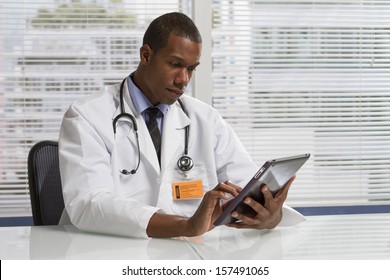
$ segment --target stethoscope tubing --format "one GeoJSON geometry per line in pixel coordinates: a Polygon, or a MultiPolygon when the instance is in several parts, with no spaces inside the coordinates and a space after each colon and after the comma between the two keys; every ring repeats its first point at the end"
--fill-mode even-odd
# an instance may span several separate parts
{"type": "MultiPolygon", "coordinates": [[[[130,114],[125,112],[124,103],[123,91],[126,78],[122,82],[120,88],[120,107],[121,113],[116,116],[113,121],[113,126],[114,136],[116,133],[116,129],[119,119],[124,118],[129,119],[132,123],[135,136],[137,144],[138,156],[138,160],[136,168],[130,171],[123,169],[119,172],[125,175],[135,174],[139,167],[141,155],[140,154],[140,149],[138,133],[138,129],[137,122],[134,116],[130,114]]],[[[178,159],[177,166],[181,171],[186,172],[192,169],[193,165],[193,160],[188,155],[189,133],[189,125],[185,127],[184,152],[183,156],[178,159]]],[[[181,99],[178,99],[181,108],[186,115],[189,116],[187,111],[181,99]]]]}

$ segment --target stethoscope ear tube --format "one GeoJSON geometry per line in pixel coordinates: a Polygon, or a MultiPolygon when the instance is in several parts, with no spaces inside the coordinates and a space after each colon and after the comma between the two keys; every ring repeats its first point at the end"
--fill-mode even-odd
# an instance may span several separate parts
{"type": "MultiPolygon", "coordinates": [[[[185,128],[185,138],[184,155],[178,159],[177,165],[180,170],[184,172],[186,172],[192,169],[193,165],[193,161],[191,157],[188,156],[189,136],[189,126],[188,124],[185,128]]],[[[188,113],[183,103],[179,98],[178,101],[184,113],[189,117],[188,113]]]]}
{"type": "Polygon", "coordinates": [[[131,114],[125,113],[121,113],[115,117],[113,121],[113,126],[114,134],[116,134],[116,129],[118,120],[122,118],[126,118],[130,120],[132,123],[134,132],[137,133],[138,129],[136,120],[135,119],[131,114]]]}

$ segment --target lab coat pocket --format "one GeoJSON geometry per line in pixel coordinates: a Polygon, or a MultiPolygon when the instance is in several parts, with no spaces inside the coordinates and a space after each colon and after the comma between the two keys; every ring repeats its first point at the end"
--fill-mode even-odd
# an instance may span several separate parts
{"type": "Polygon", "coordinates": [[[166,170],[163,176],[161,185],[159,198],[157,206],[164,210],[166,212],[170,214],[183,215],[181,216],[191,217],[194,213],[198,207],[203,197],[182,199],[174,199],[173,188],[178,184],[174,184],[180,182],[178,183],[201,181],[203,194],[209,190],[209,186],[206,168],[204,165],[195,165],[192,169],[184,174],[176,166],[174,169],[170,169],[166,170]]]}

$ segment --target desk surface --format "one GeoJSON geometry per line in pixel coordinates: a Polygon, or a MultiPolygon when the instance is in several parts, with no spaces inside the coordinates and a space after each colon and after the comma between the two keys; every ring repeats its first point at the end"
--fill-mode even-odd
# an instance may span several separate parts
{"type": "Polygon", "coordinates": [[[136,239],[87,233],[81,232],[72,226],[0,227],[0,259],[4,260],[27,259],[88,259],[92,260],[103,259],[146,259],[179,259],[183,260],[198,259],[301,259],[320,259],[324,260],[353,259],[390,259],[390,213],[384,214],[348,215],[314,216],[307,217],[307,221],[295,227],[287,228],[278,228],[268,231],[246,230],[240,230],[223,227],[219,227],[201,237],[173,239],[136,239]]]}

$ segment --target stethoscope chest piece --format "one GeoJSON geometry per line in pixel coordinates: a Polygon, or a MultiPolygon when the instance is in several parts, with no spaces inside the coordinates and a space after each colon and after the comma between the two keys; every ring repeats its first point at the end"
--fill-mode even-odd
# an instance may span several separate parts
{"type": "Polygon", "coordinates": [[[193,159],[186,155],[182,155],[178,160],[177,165],[180,170],[184,172],[191,170],[193,166],[193,159]]]}

